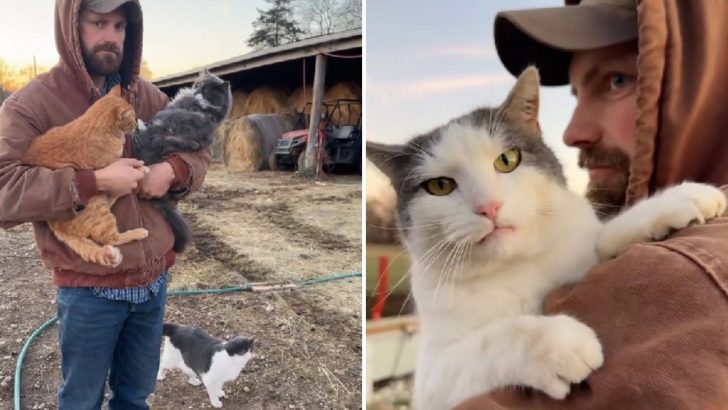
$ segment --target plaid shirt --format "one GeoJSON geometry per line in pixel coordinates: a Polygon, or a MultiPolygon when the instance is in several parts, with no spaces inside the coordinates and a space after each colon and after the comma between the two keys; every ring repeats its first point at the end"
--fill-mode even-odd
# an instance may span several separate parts
{"type": "Polygon", "coordinates": [[[148,301],[158,294],[161,289],[166,285],[168,274],[165,270],[155,281],[144,287],[126,288],[92,288],[92,291],[95,296],[111,300],[126,301],[135,304],[143,303],[148,301]]]}

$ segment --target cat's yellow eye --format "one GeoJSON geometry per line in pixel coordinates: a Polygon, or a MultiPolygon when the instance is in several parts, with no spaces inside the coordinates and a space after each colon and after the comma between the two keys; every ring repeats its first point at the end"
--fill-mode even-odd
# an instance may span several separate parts
{"type": "Polygon", "coordinates": [[[513,171],[520,163],[521,159],[521,154],[520,150],[516,149],[509,149],[497,157],[494,163],[494,166],[497,171],[501,173],[509,173],[513,171]]]}
{"type": "Polygon", "coordinates": [[[427,180],[422,183],[422,186],[429,194],[437,196],[443,196],[448,195],[454,191],[457,186],[455,180],[445,177],[439,177],[427,180]]]}

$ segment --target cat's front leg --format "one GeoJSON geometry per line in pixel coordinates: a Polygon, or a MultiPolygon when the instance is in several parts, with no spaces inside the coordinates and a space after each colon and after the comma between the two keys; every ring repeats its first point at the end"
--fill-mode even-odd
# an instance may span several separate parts
{"type": "Polygon", "coordinates": [[[676,230],[684,228],[693,223],[703,224],[708,220],[722,215],[726,209],[726,197],[720,189],[708,184],[685,182],[679,185],[667,189],[653,196],[638,203],[605,224],[597,240],[597,250],[600,260],[605,260],[615,256],[633,244],[650,240],[662,240],[676,230]]]}
{"type": "Polygon", "coordinates": [[[562,399],[569,393],[571,383],[579,383],[604,362],[601,345],[592,329],[572,318],[564,315],[552,316],[523,316],[500,320],[455,341],[449,341],[437,347],[425,342],[425,348],[420,355],[415,376],[415,406],[419,409],[449,409],[470,397],[503,387],[517,385],[533,387],[557,399],[562,399]]]}
{"type": "Polygon", "coordinates": [[[206,383],[205,386],[207,390],[210,401],[212,406],[218,408],[222,407],[222,403],[220,398],[225,397],[225,393],[222,391],[222,387],[221,383],[211,382],[213,383],[206,383]]]}

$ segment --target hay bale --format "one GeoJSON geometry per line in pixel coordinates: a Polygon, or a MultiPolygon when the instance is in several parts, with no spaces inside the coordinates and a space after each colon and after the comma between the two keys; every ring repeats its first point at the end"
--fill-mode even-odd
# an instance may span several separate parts
{"type": "MultiPolygon", "coordinates": [[[[324,96],[324,100],[327,101],[339,99],[346,99],[361,100],[361,89],[356,83],[340,82],[327,89],[324,96]]],[[[356,125],[357,120],[359,120],[361,116],[361,104],[356,105],[342,105],[339,110],[332,113],[331,120],[332,123],[342,125],[356,125]]]]}
{"type": "Polygon", "coordinates": [[[227,167],[233,170],[246,171],[251,172],[269,168],[268,159],[275,146],[276,142],[282,134],[290,130],[295,120],[291,115],[268,114],[253,114],[232,121],[229,126],[224,146],[224,162],[227,167]]]}
{"type": "Polygon", "coordinates": [[[310,85],[306,85],[304,97],[304,88],[302,87],[295,89],[288,99],[288,108],[296,112],[302,112],[305,108],[305,104],[312,101],[312,85],[308,84],[310,85]]]}
{"type": "Polygon", "coordinates": [[[227,120],[231,120],[240,118],[246,115],[246,110],[248,98],[248,93],[241,90],[237,90],[232,93],[233,98],[233,102],[230,113],[227,120]]]}
{"type": "Polygon", "coordinates": [[[266,86],[263,86],[252,90],[248,96],[245,111],[245,115],[258,114],[273,114],[285,112],[287,108],[287,102],[286,93],[279,89],[266,86]]]}
{"type": "Polygon", "coordinates": [[[230,124],[230,121],[225,121],[214,131],[214,138],[212,146],[212,161],[216,163],[222,163],[224,160],[224,149],[227,136],[230,124]]]}

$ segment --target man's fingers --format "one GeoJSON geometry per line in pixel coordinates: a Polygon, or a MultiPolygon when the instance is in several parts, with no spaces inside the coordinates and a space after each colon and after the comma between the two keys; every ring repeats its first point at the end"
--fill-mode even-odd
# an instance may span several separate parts
{"type": "Polygon", "coordinates": [[[140,160],[132,158],[121,158],[120,161],[125,164],[130,166],[136,168],[142,167],[144,164],[144,162],[140,160]]]}

